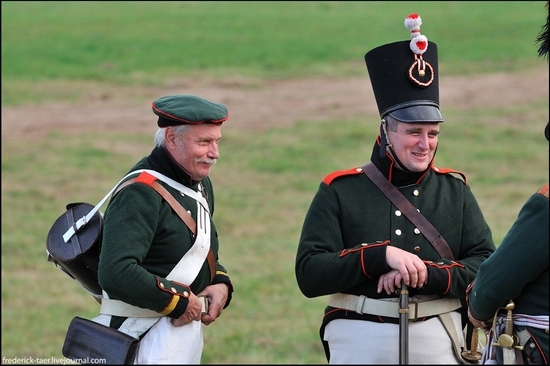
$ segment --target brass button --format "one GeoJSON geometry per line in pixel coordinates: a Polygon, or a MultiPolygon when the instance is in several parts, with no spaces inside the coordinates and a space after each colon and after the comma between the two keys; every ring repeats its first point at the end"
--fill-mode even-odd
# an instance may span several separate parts
{"type": "Polygon", "coordinates": [[[418,196],[419,195],[419,191],[418,190],[414,190],[413,193],[414,196],[418,196]]]}
{"type": "Polygon", "coordinates": [[[171,290],[173,293],[177,293],[177,290],[173,287],[172,286],[171,290]]]}
{"type": "Polygon", "coordinates": [[[191,211],[189,210],[186,212],[190,215],[191,215],[191,211]]]}
{"type": "Polygon", "coordinates": [[[362,243],[361,246],[368,246],[368,243],[362,243]]]}
{"type": "Polygon", "coordinates": [[[180,192],[181,196],[185,197],[183,196],[185,196],[184,192],[180,192]]]}
{"type": "Polygon", "coordinates": [[[436,263],[439,265],[443,265],[445,263],[441,261],[436,263]]]}
{"type": "Polygon", "coordinates": [[[402,232],[400,229],[396,229],[398,230],[395,230],[395,234],[399,236],[403,233],[402,232]]]}
{"type": "Polygon", "coordinates": [[[183,296],[187,298],[189,295],[190,294],[186,291],[184,291],[183,294],[183,296]]]}
{"type": "Polygon", "coordinates": [[[416,253],[420,252],[420,247],[419,246],[415,246],[413,250],[414,250],[415,254],[416,253]]]}
{"type": "Polygon", "coordinates": [[[395,213],[395,215],[399,217],[400,215],[401,217],[401,213],[402,214],[400,210],[396,210],[395,213]]]}
{"type": "Polygon", "coordinates": [[[160,286],[163,290],[165,286],[164,283],[161,282],[159,286],[160,286]]]}
{"type": "Polygon", "coordinates": [[[362,172],[363,171],[362,168],[356,168],[357,173],[358,172],[362,172]]]}
{"type": "Polygon", "coordinates": [[[414,233],[418,235],[419,233],[420,235],[420,230],[417,228],[415,228],[414,231],[414,233]]]}

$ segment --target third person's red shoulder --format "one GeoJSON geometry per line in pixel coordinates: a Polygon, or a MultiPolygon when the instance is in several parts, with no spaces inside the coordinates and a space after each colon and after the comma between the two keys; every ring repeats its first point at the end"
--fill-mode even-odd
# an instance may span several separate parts
{"type": "Polygon", "coordinates": [[[547,183],[541,187],[537,192],[542,195],[548,199],[549,197],[549,184],[547,183]]]}

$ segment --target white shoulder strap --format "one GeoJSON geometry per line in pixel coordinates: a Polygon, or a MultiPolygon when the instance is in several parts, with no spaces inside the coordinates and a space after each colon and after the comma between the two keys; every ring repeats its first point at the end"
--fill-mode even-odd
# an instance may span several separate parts
{"type": "Polygon", "coordinates": [[[65,233],[63,237],[65,243],[79,230],[90,221],[95,214],[99,210],[120,184],[122,182],[132,175],[140,174],[142,172],[146,172],[165,182],[166,183],[176,189],[191,197],[201,204],[206,211],[210,213],[208,204],[205,198],[199,193],[189,188],[154,170],[140,169],[131,172],[122,178],[100,202],[85,216],[76,221],[65,233]]]}
{"type": "Polygon", "coordinates": [[[186,186],[160,173],[156,171],[152,170],[142,169],[144,170],[138,170],[131,173],[140,172],[146,172],[152,175],[176,189],[191,197],[201,204],[207,212],[210,212],[208,204],[206,200],[201,193],[197,192],[186,186]]]}

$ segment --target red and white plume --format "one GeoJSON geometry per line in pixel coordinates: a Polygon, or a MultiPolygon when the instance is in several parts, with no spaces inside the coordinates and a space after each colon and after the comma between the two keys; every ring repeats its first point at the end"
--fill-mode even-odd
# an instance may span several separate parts
{"type": "Polygon", "coordinates": [[[411,30],[411,38],[410,47],[412,51],[416,54],[420,55],[424,53],[427,49],[428,45],[428,41],[426,37],[420,33],[420,27],[422,23],[421,17],[417,14],[411,14],[406,17],[404,25],[411,30]]]}

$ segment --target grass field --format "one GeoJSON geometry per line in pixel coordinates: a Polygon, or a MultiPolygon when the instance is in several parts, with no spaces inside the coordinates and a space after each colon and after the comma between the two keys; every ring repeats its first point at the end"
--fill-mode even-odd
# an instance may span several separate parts
{"type": "Polygon", "coordinates": [[[274,78],[319,75],[362,75],[364,71],[355,60],[361,61],[365,52],[381,44],[409,39],[409,31],[402,23],[409,13],[419,13],[424,21],[420,31],[439,45],[441,72],[456,74],[503,71],[518,71],[540,63],[534,56],[534,39],[545,19],[543,1],[419,1],[415,2],[385,1],[234,1],[154,1],[127,2],[121,1],[60,2],[54,1],[2,1],[2,105],[63,98],[78,98],[83,91],[70,93],[53,90],[45,94],[35,84],[50,80],[90,80],[133,85],[160,85],[175,76],[199,74],[256,76],[274,78]]]}
{"type": "MultiPolygon", "coordinates": [[[[536,56],[535,37],[544,21],[544,1],[518,2],[100,2],[7,2],[2,2],[2,108],[48,108],[85,102],[90,95],[87,86],[98,84],[114,93],[124,87],[165,89],[170,80],[202,77],[219,78],[242,76],[270,81],[316,77],[365,77],[363,53],[379,44],[408,38],[408,31],[402,24],[405,15],[417,11],[425,21],[421,31],[439,44],[441,70],[448,76],[477,76],[489,73],[522,74],[547,62],[536,56]]],[[[363,164],[370,153],[375,135],[375,114],[360,118],[297,119],[291,125],[278,125],[276,117],[261,129],[227,128],[220,146],[222,157],[212,172],[216,198],[215,222],[221,236],[221,258],[235,285],[234,301],[221,318],[205,329],[204,364],[283,364],[326,363],[317,332],[327,298],[306,299],[298,289],[294,275],[294,258],[303,219],[320,181],[330,172],[363,164]]],[[[61,347],[69,321],[75,316],[92,317],[98,314],[99,304],[46,260],[45,244],[48,231],[68,202],[81,201],[96,204],[134,163],[151,151],[153,133],[123,129],[74,133],[53,127],[42,137],[12,136],[5,131],[3,112],[2,139],[2,364],[14,359],[62,359],[61,347]]],[[[495,242],[499,244],[526,199],[548,179],[548,143],[541,132],[548,118],[548,94],[542,99],[496,108],[445,108],[445,122],[436,164],[464,171],[492,229],[495,242]]]]}

